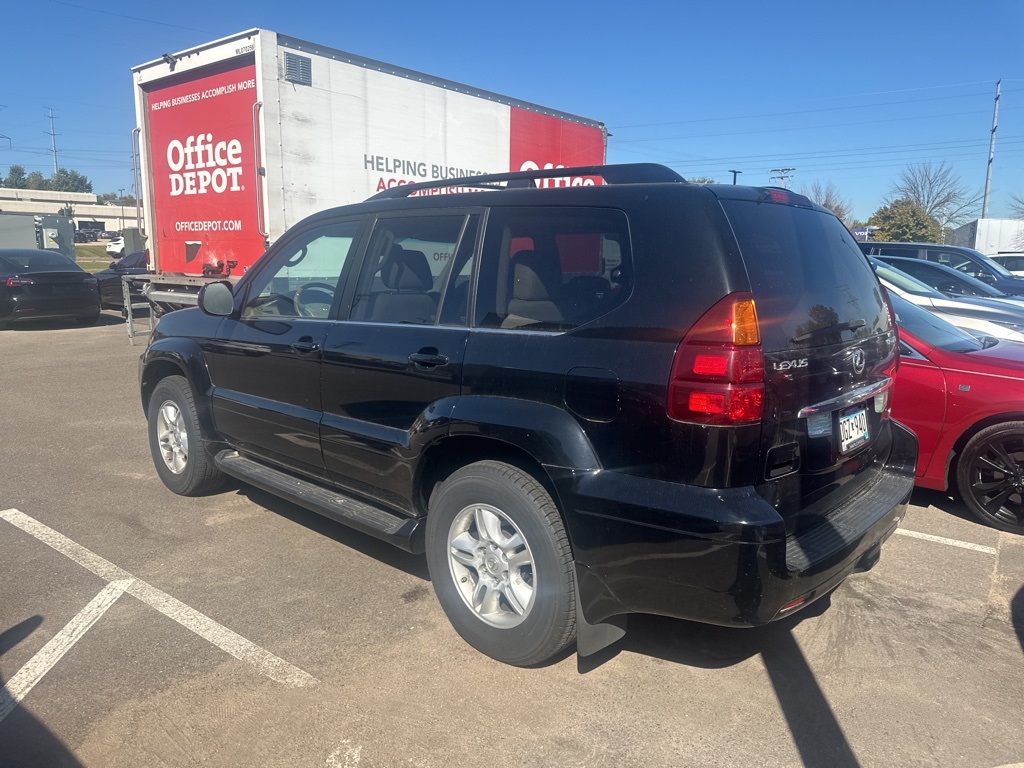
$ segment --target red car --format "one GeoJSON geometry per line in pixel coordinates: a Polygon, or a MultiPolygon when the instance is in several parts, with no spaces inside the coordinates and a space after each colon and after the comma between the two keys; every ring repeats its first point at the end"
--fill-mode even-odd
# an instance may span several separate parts
{"type": "Polygon", "coordinates": [[[920,451],[915,485],[942,491],[953,485],[971,512],[988,525],[1006,531],[1024,534],[1024,343],[974,338],[922,308],[890,294],[899,327],[901,358],[893,391],[892,416],[918,433],[920,451]]]}

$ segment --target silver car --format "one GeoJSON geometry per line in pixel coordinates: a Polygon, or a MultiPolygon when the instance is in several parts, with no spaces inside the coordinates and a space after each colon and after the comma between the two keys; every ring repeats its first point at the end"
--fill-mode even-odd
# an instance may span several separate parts
{"type": "Polygon", "coordinates": [[[1024,342],[1024,306],[1000,299],[965,296],[953,297],[940,292],[923,282],[873,257],[868,257],[879,279],[888,290],[905,299],[932,312],[957,327],[979,338],[987,336],[1010,341],[1024,342]]]}

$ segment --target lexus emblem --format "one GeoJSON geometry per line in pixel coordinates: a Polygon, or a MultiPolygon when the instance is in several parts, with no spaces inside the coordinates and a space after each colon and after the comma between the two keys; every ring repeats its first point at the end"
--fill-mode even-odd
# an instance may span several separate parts
{"type": "Polygon", "coordinates": [[[866,359],[864,351],[861,349],[857,349],[853,351],[851,358],[852,367],[855,373],[859,375],[864,372],[866,359]]]}

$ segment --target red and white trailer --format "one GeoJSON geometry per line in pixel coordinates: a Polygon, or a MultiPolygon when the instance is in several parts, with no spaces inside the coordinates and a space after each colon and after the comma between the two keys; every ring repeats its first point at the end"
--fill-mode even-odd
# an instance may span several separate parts
{"type": "MultiPolygon", "coordinates": [[[[147,295],[163,310],[194,303],[198,288],[205,280],[240,276],[287,228],[315,211],[362,200],[393,185],[498,172],[603,164],[608,133],[602,123],[267,31],[253,29],[133,67],[137,124],[137,187],[144,202],[142,221],[154,275],[147,295]]],[[[589,179],[557,179],[560,184],[591,183],[589,179]]]]}

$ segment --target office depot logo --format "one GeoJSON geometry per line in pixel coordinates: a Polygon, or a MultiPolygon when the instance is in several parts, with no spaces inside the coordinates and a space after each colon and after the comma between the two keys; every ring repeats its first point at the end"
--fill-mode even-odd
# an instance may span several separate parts
{"type": "Polygon", "coordinates": [[[242,143],[237,139],[215,142],[211,132],[189,136],[183,143],[177,139],[171,140],[167,146],[166,158],[170,171],[169,176],[171,196],[206,194],[213,192],[219,194],[229,191],[241,191],[240,178],[242,171],[242,143]]]}
{"type": "MultiPolygon", "coordinates": [[[[595,182],[593,178],[589,177],[568,177],[562,177],[546,178],[537,180],[537,184],[541,188],[590,186],[595,186],[595,182]]],[[[522,171],[534,171],[541,170],[541,166],[537,163],[530,160],[523,162],[519,170],[522,171]]],[[[543,170],[549,170],[565,168],[565,164],[544,163],[543,170]]]]}

